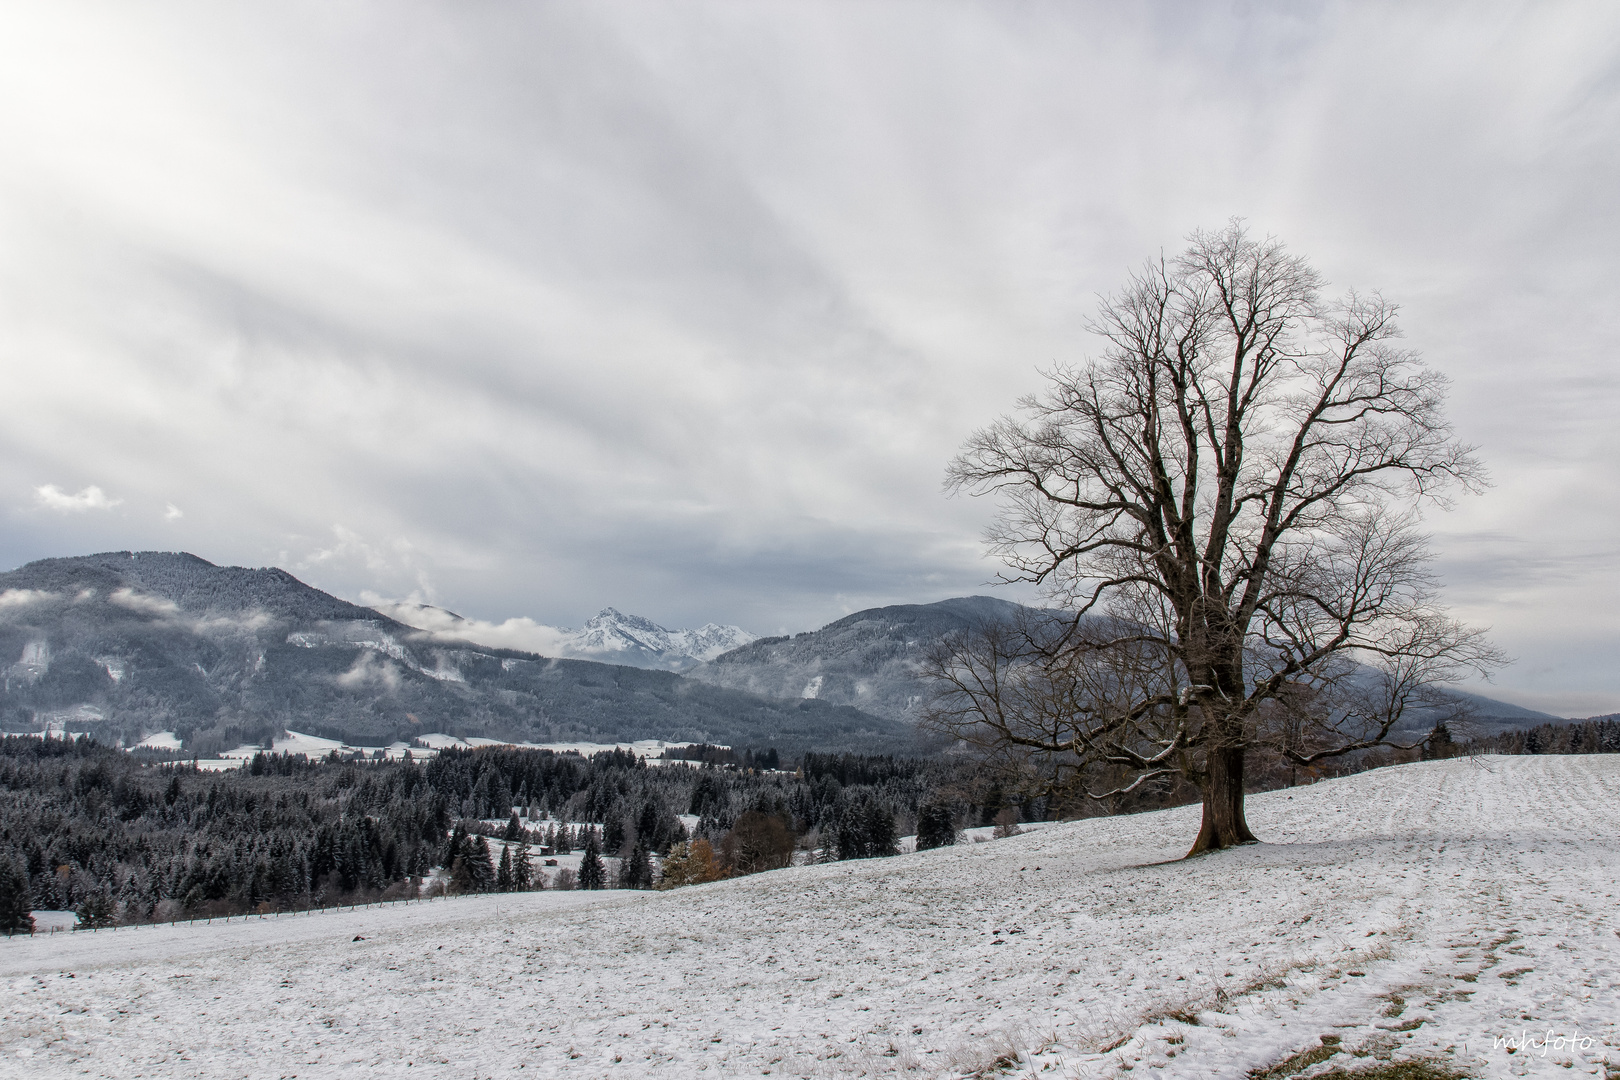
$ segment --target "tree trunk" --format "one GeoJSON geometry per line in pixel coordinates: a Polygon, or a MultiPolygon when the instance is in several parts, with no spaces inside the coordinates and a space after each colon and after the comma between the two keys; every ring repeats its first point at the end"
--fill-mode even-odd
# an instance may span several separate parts
{"type": "Polygon", "coordinates": [[[1244,747],[1216,746],[1208,751],[1207,774],[1203,788],[1203,811],[1201,829],[1188,856],[1238,845],[1258,842],[1246,824],[1244,812],[1244,747]]]}

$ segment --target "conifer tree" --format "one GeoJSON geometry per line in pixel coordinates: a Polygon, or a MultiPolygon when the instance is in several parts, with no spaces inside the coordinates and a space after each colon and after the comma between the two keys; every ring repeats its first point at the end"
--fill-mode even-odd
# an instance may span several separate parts
{"type": "Polygon", "coordinates": [[[516,811],[512,811],[502,838],[510,844],[520,839],[524,833],[516,811]]]}
{"type": "Polygon", "coordinates": [[[443,865],[453,871],[455,860],[464,855],[467,838],[467,834],[463,825],[458,822],[453,829],[443,861],[443,865]]]}
{"type": "Polygon", "coordinates": [[[635,889],[646,889],[652,887],[652,868],[647,843],[642,837],[638,836],[633,845],[631,854],[625,865],[622,880],[624,887],[635,889]]]}
{"type": "Polygon", "coordinates": [[[949,806],[939,801],[929,801],[921,807],[918,814],[917,849],[922,850],[955,844],[956,840],[956,831],[949,806]]]}
{"type": "Polygon", "coordinates": [[[487,840],[480,835],[470,846],[470,853],[466,860],[468,867],[470,880],[474,891],[483,892],[491,891],[495,885],[495,870],[487,840]]]}
{"type": "Polygon", "coordinates": [[[512,880],[512,890],[517,891],[528,891],[536,886],[536,882],[531,859],[529,846],[525,843],[520,842],[515,849],[517,853],[512,860],[511,874],[512,880]]]}
{"type": "Polygon", "coordinates": [[[34,933],[34,923],[28,878],[22,866],[16,859],[9,858],[0,862],[0,931],[9,936],[19,933],[34,933]]]}
{"type": "Polygon", "coordinates": [[[870,799],[866,804],[864,811],[866,837],[869,857],[885,857],[897,854],[897,829],[894,815],[887,805],[876,799],[870,799]]]}
{"type": "Polygon", "coordinates": [[[500,858],[495,877],[495,887],[498,892],[511,892],[514,887],[514,877],[510,846],[503,845],[502,854],[500,858]]]}
{"type": "Polygon", "coordinates": [[[98,929],[112,926],[115,920],[115,907],[110,891],[105,887],[101,887],[85,897],[75,910],[79,921],[78,929],[98,929]]]}
{"type": "Polygon", "coordinates": [[[603,889],[606,885],[606,871],[600,857],[600,852],[594,832],[590,832],[585,846],[584,855],[578,871],[578,887],[582,889],[603,889]]]}
{"type": "Polygon", "coordinates": [[[836,840],[837,854],[840,860],[863,858],[870,856],[870,847],[866,834],[866,818],[863,804],[851,802],[845,808],[838,821],[836,840]]]}

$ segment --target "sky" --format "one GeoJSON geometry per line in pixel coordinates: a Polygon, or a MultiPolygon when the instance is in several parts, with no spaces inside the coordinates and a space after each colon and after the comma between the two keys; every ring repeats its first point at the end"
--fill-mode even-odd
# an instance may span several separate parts
{"type": "Polygon", "coordinates": [[[1096,354],[1085,321],[1136,264],[1236,215],[1310,259],[1336,291],[1377,288],[1402,305],[1406,343],[1451,379],[1450,416],[1489,470],[1492,488],[1427,516],[1449,605],[1516,659],[1484,693],[1565,716],[1620,711],[1619,336],[1620,6],[1588,4],[857,2],[349,2],[89,4],[0,5],[0,565],[106,550],[187,550],[219,564],[278,565],[343,598],[426,601],[479,620],[575,627],[607,604],[676,627],[728,622],[761,634],[809,630],[857,609],[992,591],[981,535],[993,505],[943,492],[943,468],[965,438],[1042,384],[1041,369],[1096,354]]]}

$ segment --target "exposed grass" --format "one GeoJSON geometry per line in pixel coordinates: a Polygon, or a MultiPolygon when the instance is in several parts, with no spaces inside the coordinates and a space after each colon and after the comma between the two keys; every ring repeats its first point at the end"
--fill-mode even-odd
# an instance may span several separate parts
{"type": "Polygon", "coordinates": [[[1332,1042],[1324,1041],[1321,1045],[1301,1051],[1266,1068],[1250,1070],[1247,1075],[1253,1080],[1280,1080],[1294,1075],[1329,1058],[1341,1050],[1335,1037],[1332,1042]]]}
{"type": "Polygon", "coordinates": [[[1435,1062],[1410,1060],[1399,1062],[1381,1062],[1368,1067],[1349,1070],[1338,1068],[1317,1075],[1313,1080],[1467,1080],[1469,1074],[1453,1069],[1435,1062]]]}

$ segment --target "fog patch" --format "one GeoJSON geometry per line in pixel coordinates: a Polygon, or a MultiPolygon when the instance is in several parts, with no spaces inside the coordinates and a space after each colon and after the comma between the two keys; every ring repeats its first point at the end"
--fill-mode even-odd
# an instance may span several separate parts
{"type": "Polygon", "coordinates": [[[390,693],[397,692],[402,683],[401,673],[392,661],[379,658],[376,653],[368,650],[360,652],[349,670],[335,677],[336,684],[346,689],[356,690],[375,687],[390,693]]]}

